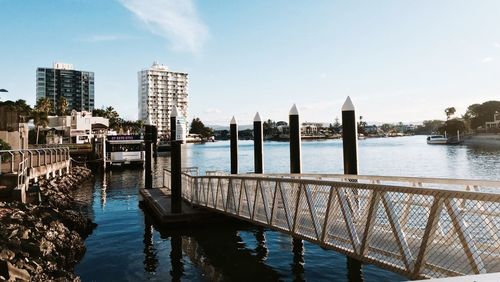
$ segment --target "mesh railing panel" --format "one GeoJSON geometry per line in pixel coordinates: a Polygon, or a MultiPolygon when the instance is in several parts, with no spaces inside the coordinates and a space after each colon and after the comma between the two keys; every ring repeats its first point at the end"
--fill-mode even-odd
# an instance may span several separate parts
{"type": "Polygon", "coordinates": [[[374,263],[412,278],[440,277],[500,271],[500,195],[496,194],[416,187],[393,186],[352,182],[340,182],[324,180],[275,178],[267,176],[215,176],[193,177],[185,182],[191,189],[193,204],[207,207],[304,238],[325,247],[337,250],[366,262],[374,263]]]}

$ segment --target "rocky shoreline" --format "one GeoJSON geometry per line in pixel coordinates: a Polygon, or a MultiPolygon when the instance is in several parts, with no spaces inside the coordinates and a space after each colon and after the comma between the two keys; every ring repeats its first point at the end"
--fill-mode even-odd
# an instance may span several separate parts
{"type": "Polygon", "coordinates": [[[48,180],[43,179],[39,181],[41,203],[35,204],[24,204],[17,202],[0,202],[0,281],[79,281],[80,279],[73,273],[74,267],[84,255],[85,251],[84,239],[92,232],[96,225],[78,210],[78,204],[69,193],[72,189],[76,189],[78,185],[92,176],[90,169],[80,167],[73,167],[70,174],[48,180]]]}

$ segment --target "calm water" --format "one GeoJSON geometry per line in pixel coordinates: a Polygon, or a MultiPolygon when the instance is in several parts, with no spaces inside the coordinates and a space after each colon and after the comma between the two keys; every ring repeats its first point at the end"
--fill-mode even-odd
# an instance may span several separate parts
{"type": "MultiPolygon", "coordinates": [[[[304,241],[303,252],[292,250],[291,238],[278,232],[266,230],[240,223],[213,221],[187,229],[174,227],[162,229],[156,227],[138,205],[138,188],[144,186],[142,169],[122,171],[115,170],[96,174],[95,180],[81,188],[77,193],[78,198],[88,203],[87,212],[98,225],[91,236],[86,240],[87,252],[75,271],[85,281],[132,281],[157,280],[210,281],[214,280],[233,281],[266,281],[285,280],[336,281],[353,281],[360,275],[367,281],[398,281],[406,278],[370,265],[363,265],[361,274],[348,270],[346,257],[304,241]]],[[[423,136],[362,140],[359,144],[359,174],[489,179],[498,180],[500,169],[500,149],[462,146],[431,146],[426,144],[423,136]]],[[[340,140],[304,142],[302,146],[302,172],[342,173],[342,144],[340,140]]],[[[185,166],[198,166],[201,170],[229,170],[229,142],[217,142],[205,144],[184,146],[185,166]]],[[[265,147],[265,172],[289,172],[289,148],[286,142],[266,142],[265,147]]],[[[250,172],[253,168],[253,141],[240,141],[239,152],[240,172],[250,172]]],[[[161,170],[169,165],[168,155],[158,157],[155,172],[157,185],[161,184],[161,170]]]]}

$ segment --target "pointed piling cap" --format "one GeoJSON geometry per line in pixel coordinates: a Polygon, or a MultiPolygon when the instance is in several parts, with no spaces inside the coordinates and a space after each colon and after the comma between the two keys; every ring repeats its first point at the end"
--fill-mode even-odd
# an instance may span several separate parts
{"type": "Polygon", "coordinates": [[[260,116],[258,112],[257,112],[254,118],[254,122],[261,122],[262,121],[260,116]]]}
{"type": "Polygon", "coordinates": [[[299,115],[299,112],[296,106],[296,104],[293,104],[293,105],[289,112],[289,115],[299,115]]]}
{"type": "Polygon", "coordinates": [[[355,108],[349,96],[348,96],[342,107],[342,111],[355,111],[355,108]]]}
{"type": "Polygon", "coordinates": [[[235,117],[233,116],[230,122],[230,124],[237,124],[235,117]]]}
{"type": "Polygon", "coordinates": [[[171,115],[169,116],[173,117],[177,117],[179,115],[176,105],[173,105],[171,113],[171,115]]]}

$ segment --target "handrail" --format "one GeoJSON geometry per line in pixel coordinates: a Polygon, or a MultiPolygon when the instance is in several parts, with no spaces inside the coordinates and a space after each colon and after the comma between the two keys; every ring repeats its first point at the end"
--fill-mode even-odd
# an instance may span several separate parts
{"type": "MultiPolygon", "coordinates": [[[[315,243],[325,248],[336,250],[363,262],[376,264],[382,267],[405,275],[411,278],[427,278],[496,272],[500,271],[500,194],[496,192],[500,186],[500,181],[462,180],[407,177],[387,177],[340,175],[329,175],[329,179],[314,174],[300,175],[216,175],[194,176],[184,172],[182,176],[182,197],[191,204],[277,230],[315,243]],[[465,184],[477,187],[487,186],[494,189],[477,191],[459,190],[454,187],[449,187],[449,183],[461,185],[465,184]],[[417,182],[429,183],[431,188],[412,184],[417,182]]],[[[169,189],[170,170],[166,169],[163,176],[169,189]]]]}

